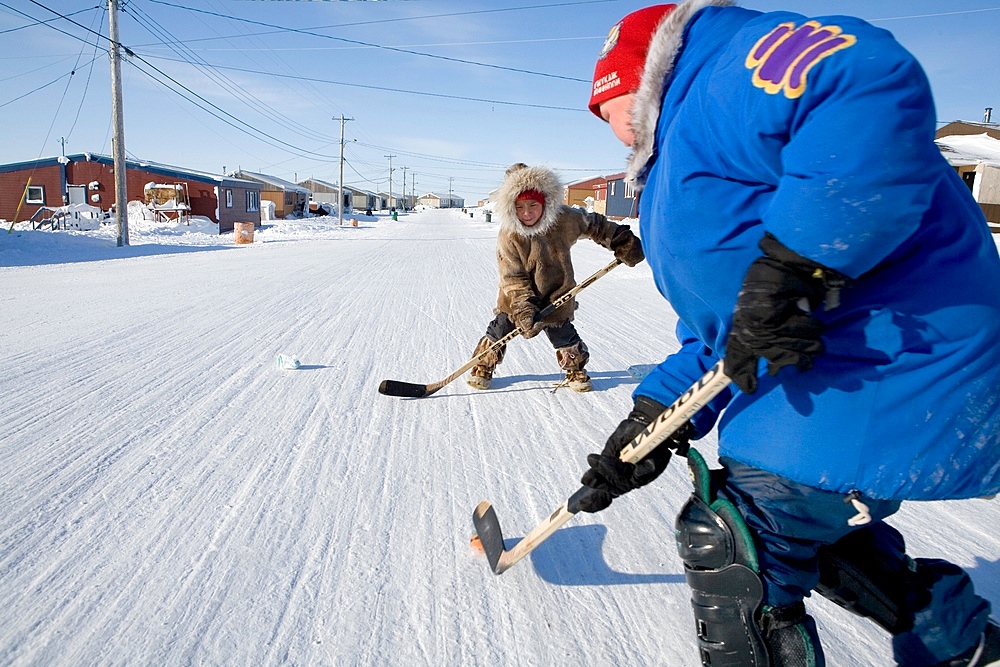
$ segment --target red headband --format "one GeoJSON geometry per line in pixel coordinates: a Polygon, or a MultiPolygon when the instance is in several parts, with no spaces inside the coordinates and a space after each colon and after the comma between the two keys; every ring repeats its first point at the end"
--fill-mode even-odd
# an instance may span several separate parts
{"type": "Polygon", "coordinates": [[[540,192],[534,189],[530,189],[522,192],[516,197],[515,202],[532,200],[541,203],[544,207],[545,201],[545,196],[540,192]]]}

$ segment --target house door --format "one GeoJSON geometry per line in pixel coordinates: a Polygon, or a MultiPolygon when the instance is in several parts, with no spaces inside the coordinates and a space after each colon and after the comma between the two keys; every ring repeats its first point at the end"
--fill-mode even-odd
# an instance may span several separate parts
{"type": "Polygon", "coordinates": [[[80,185],[67,185],[68,197],[68,204],[72,205],[75,204],[83,204],[87,203],[86,194],[86,186],[80,185]]]}

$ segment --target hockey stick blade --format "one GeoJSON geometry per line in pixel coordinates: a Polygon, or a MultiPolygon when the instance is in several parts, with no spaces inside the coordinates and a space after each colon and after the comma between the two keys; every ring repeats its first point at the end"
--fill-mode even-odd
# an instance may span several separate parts
{"type": "Polygon", "coordinates": [[[417,398],[421,398],[427,395],[427,386],[425,385],[404,382],[395,380],[383,380],[378,387],[378,393],[385,395],[398,397],[417,398]]]}
{"type": "MultiPolygon", "coordinates": [[[[521,560],[580,511],[580,502],[595,491],[589,487],[583,486],[528,534],[509,550],[505,550],[499,521],[489,501],[482,501],[476,508],[473,519],[493,572],[499,575],[521,560]]],[[[712,399],[728,387],[731,381],[723,372],[723,361],[719,362],[668,407],[641,433],[621,450],[621,461],[632,463],[641,460],[685,424],[712,399]]]]}
{"type": "Polygon", "coordinates": [[[475,509],[473,517],[474,525],[491,569],[494,573],[499,574],[498,568],[501,557],[505,552],[501,528],[494,509],[489,501],[482,501],[475,509]]]}

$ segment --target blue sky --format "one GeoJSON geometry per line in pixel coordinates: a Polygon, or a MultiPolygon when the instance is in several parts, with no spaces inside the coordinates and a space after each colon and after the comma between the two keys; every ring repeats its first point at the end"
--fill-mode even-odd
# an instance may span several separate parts
{"type": "MultiPolygon", "coordinates": [[[[339,173],[341,117],[352,119],[344,123],[344,183],[367,189],[388,191],[391,163],[393,191],[425,193],[453,194],[473,203],[499,184],[505,167],[516,161],[548,164],[567,181],[622,171],[628,152],[586,108],[594,61],[609,27],[622,16],[649,3],[626,0],[386,0],[378,2],[256,0],[127,0],[119,16],[120,40],[134,55],[123,64],[125,140],[128,157],[219,173],[243,168],[297,181],[312,177],[336,183],[339,173]]],[[[111,153],[111,103],[107,3],[101,0],[0,0],[0,164],[82,152],[111,153]]],[[[765,11],[787,9],[810,15],[851,14],[889,30],[920,59],[933,85],[940,122],[982,119],[985,106],[1000,109],[1000,0],[937,1],[803,0],[748,0],[740,5],[765,11]]]]}

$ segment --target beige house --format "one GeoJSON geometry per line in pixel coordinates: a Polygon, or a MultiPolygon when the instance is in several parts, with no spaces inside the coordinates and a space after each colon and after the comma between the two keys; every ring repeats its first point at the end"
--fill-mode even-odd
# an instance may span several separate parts
{"type": "Polygon", "coordinates": [[[275,210],[275,217],[279,219],[304,215],[307,210],[311,191],[294,183],[269,175],[241,170],[236,173],[234,177],[261,184],[260,196],[261,200],[273,202],[275,210]]]}
{"type": "Polygon", "coordinates": [[[578,206],[586,208],[593,208],[597,198],[595,191],[596,187],[606,188],[607,178],[602,176],[597,176],[571,183],[566,186],[563,203],[572,206],[578,206]]]}
{"type": "Polygon", "coordinates": [[[939,133],[936,143],[946,159],[956,170],[970,189],[974,198],[979,204],[993,232],[1000,233],[1000,131],[943,135],[946,126],[939,133]]]}

